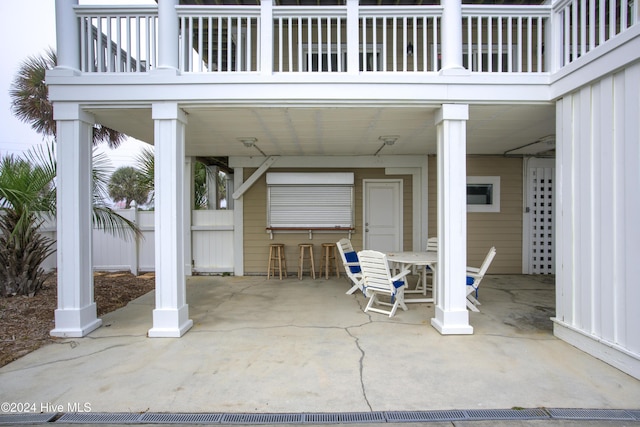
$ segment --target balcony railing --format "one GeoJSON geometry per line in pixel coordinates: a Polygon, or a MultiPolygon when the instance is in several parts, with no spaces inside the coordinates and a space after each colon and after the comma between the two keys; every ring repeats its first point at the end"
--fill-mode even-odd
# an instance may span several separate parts
{"type": "MultiPolygon", "coordinates": [[[[271,6],[266,13],[262,6],[177,6],[180,43],[178,55],[181,73],[434,73],[440,70],[442,53],[442,6],[358,6],[356,15],[351,15],[347,6],[271,6]]],[[[474,73],[545,73],[557,70],[637,24],[638,16],[637,0],[564,0],[553,6],[462,5],[462,66],[474,73]]],[[[159,23],[156,7],[114,7],[74,6],[80,29],[80,69],[86,73],[137,73],[150,71],[157,67],[159,23]]]]}
{"type": "Polygon", "coordinates": [[[103,73],[144,72],[155,68],[157,63],[157,40],[158,28],[156,7],[115,8],[91,7],[75,8],[79,20],[80,32],[80,70],[89,73],[103,73]]]}

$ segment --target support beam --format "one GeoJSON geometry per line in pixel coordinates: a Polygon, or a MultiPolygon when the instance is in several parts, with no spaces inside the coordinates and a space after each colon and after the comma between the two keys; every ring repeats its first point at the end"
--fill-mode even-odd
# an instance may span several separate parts
{"type": "Polygon", "coordinates": [[[193,326],[193,321],[188,318],[188,306],[186,302],[186,284],[184,259],[185,247],[185,207],[187,200],[185,193],[185,134],[186,116],[176,103],[153,103],[152,110],[152,117],[154,121],[156,210],[155,219],[156,308],[153,312],[153,326],[148,333],[149,337],[180,337],[193,326]]]}
{"type": "Polygon", "coordinates": [[[279,158],[275,156],[271,156],[266,159],[254,173],[239,187],[237,191],[234,192],[232,197],[236,200],[240,198],[247,191],[276,161],[279,158]]]}
{"type": "Polygon", "coordinates": [[[430,323],[442,334],[473,334],[473,328],[469,323],[469,316],[466,306],[466,259],[467,250],[466,241],[467,237],[466,208],[466,122],[468,118],[468,105],[444,104],[436,114],[437,138],[438,212],[437,220],[438,238],[438,260],[436,274],[437,297],[434,317],[430,323]]]}
{"type": "Polygon", "coordinates": [[[55,313],[55,327],[51,332],[51,336],[64,337],[83,337],[100,326],[102,322],[98,317],[94,297],[92,263],[92,134],[94,121],[93,116],[87,114],[76,104],[67,104],[55,103],[54,108],[54,117],[57,123],[57,230],[58,307],[55,313]]]}

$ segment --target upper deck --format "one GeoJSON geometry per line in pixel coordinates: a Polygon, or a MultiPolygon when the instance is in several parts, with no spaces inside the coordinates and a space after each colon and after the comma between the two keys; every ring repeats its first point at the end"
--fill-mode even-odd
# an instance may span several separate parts
{"type": "Polygon", "coordinates": [[[467,4],[373,5],[350,0],[341,5],[318,2],[313,6],[263,0],[258,4],[167,5],[138,7],[74,6],[72,26],[80,37],[69,36],[64,46],[72,63],[66,65],[86,73],[145,73],[160,68],[175,68],[182,74],[207,74],[211,76],[232,73],[299,79],[299,75],[331,74],[335,77],[374,74],[391,74],[401,79],[413,74],[440,75],[451,69],[464,69],[469,73],[546,75],[555,72],[637,24],[638,4],[627,0],[563,0],[550,5],[467,4]]]}

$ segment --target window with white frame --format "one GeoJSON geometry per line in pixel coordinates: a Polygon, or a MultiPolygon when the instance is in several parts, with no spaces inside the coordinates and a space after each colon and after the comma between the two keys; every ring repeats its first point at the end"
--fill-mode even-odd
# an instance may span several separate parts
{"type": "Polygon", "coordinates": [[[500,212],[500,176],[467,176],[467,212],[500,212]]]}
{"type": "Polygon", "coordinates": [[[354,227],[354,173],[286,173],[267,173],[267,229],[350,229],[354,227]]]}

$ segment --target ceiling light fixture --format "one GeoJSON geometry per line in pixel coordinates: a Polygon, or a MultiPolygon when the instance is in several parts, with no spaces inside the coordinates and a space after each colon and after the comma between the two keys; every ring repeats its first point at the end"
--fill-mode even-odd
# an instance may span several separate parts
{"type": "Polygon", "coordinates": [[[257,138],[251,137],[241,137],[236,139],[241,142],[242,142],[245,147],[250,148],[254,146],[257,141],[257,138]]]}
{"type": "Polygon", "coordinates": [[[379,140],[383,142],[383,143],[380,147],[374,154],[376,157],[385,146],[391,146],[395,144],[395,142],[400,138],[397,136],[381,136],[380,135],[379,140]]]}
{"type": "Polygon", "coordinates": [[[389,145],[390,146],[395,144],[395,142],[400,138],[397,136],[381,136],[380,135],[379,140],[383,141],[385,145],[389,145]]]}

